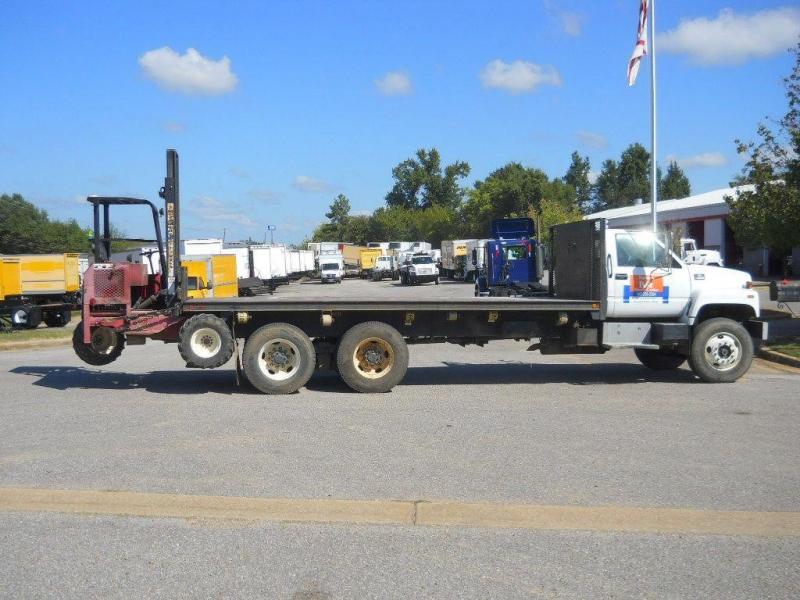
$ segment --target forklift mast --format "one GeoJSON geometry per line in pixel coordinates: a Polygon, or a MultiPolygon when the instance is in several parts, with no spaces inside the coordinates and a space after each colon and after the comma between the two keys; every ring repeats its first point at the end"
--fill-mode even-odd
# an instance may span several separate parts
{"type": "Polygon", "coordinates": [[[165,231],[166,253],[166,279],[165,284],[169,295],[183,297],[184,288],[182,272],[180,264],[180,209],[179,186],[179,159],[177,151],[173,149],[168,149],[166,155],[166,162],[167,172],[164,185],[159,192],[159,196],[165,200],[165,231]]]}

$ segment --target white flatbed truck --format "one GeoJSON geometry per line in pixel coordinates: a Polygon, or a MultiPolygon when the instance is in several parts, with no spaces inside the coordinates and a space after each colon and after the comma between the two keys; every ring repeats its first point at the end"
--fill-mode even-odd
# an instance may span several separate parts
{"type": "MultiPolygon", "coordinates": [[[[100,206],[108,219],[108,206],[127,199],[89,197],[95,208],[95,263],[87,273],[82,322],[73,341],[77,355],[91,364],[106,364],[118,358],[125,344],[144,343],[147,338],[176,343],[188,367],[217,368],[229,362],[242,342],[241,373],[257,389],[268,394],[289,394],[303,387],[317,368],[335,368],[346,384],[358,392],[387,392],[401,382],[408,368],[409,344],[453,343],[482,345],[495,339],[532,340],[530,349],[546,354],[601,354],[617,348],[633,348],[640,362],[654,370],[676,369],[687,361],[696,375],[705,382],[734,382],[750,368],[755,345],[767,337],[766,324],[760,320],[759,299],[748,274],[730,269],[683,264],[653,233],[608,228],[603,220],[577,222],[552,228],[549,292],[541,297],[511,298],[471,298],[462,300],[288,299],[269,297],[202,299],[186,299],[179,263],[174,261],[174,236],[179,228],[177,154],[168,150],[168,175],[162,194],[166,201],[167,233],[162,259],[167,276],[138,274],[135,265],[108,262],[109,224],[101,234],[98,217],[100,206]]],[[[134,202],[151,205],[160,239],[156,206],[144,199],[134,202]]]]}

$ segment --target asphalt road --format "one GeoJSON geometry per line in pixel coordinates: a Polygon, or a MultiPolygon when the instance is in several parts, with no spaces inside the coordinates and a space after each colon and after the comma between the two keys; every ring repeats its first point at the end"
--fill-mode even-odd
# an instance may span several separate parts
{"type": "MultiPolygon", "coordinates": [[[[743,380],[729,386],[700,384],[686,368],[665,375],[648,372],[626,351],[583,357],[538,356],[521,343],[499,342],[483,348],[412,346],[411,367],[403,384],[383,396],[353,394],[332,375],[318,375],[296,395],[268,398],[236,387],[231,366],[215,371],[185,370],[174,346],[157,343],[128,348],[117,362],[102,369],[81,364],[68,347],[0,353],[0,488],[131,491],[231,497],[478,502],[573,507],[665,508],[757,512],[800,513],[800,402],[797,371],[757,361],[743,380]]],[[[556,523],[543,528],[298,523],[162,517],[101,516],[0,510],[0,597],[265,597],[270,598],[459,597],[643,597],[793,598],[800,592],[800,538],[795,535],[707,535],[658,531],[572,530],[556,523]]],[[[293,284],[278,294],[394,294],[393,283],[347,282],[340,285],[293,284]]],[[[469,285],[447,284],[398,291],[456,297],[472,294],[469,285]]]]}

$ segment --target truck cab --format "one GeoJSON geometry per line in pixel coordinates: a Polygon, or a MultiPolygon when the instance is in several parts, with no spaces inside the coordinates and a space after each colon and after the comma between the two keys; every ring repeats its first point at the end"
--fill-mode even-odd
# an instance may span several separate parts
{"type": "Polygon", "coordinates": [[[719,251],[708,249],[698,249],[695,239],[689,238],[681,238],[680,242],[681,246],[681,259],[688,264],[693,264],[715,266],[724,266],[723,260],[719,251]]]}
{"type": "Polygon", "coordinates": [[[400,280],[402,285],[412,285],[420,283],[428,283],[432,282],[439,285],[439,271],[432,256],[428,253],[414,253],[405,255],[404,261],[400,269],[400,280]]]}
{"type": "Polygon", "coordinates": [[[748,273],[736,270],[706,265],[686,263],[666,248],[666,242],[651,232],[619,229],[605,229],[607,290],[608,294],[606,316],[612,318],[641,318],[674,319],[692,326],[702,311],[712,307],[719,312],[725,305],[756,319],[760,311],[758,295],[752,288],[752,280],[748,273]]]}
{"type": "Polygon", "coordinates": [[[344,276],[344,264],[343,257],[339,254],[321,254],[319,258],[320,272],[320,277],[321,283],[341,283],[344,276]]]}
{"type": "MultiPolygon", "coordinates": [[[[476,280],[475,296],[515,296],[542,292],[539,282],[541,278],[539,247],[534,237],[534,229],[533,220],[526,218],[514,218],[512,219],[498,219],[492,222],[491,231],[493,238],[486,241],[483,271],[476,280]]],[[[477,260],[478,251],[474,248],[474,256],[477,260]]]]}

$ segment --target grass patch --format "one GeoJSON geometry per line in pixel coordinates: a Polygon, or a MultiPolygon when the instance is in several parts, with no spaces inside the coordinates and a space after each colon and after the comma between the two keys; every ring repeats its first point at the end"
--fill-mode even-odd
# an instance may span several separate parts
{"type": "Polygon", "coordinates": [[[796,339],[791,339],[787,340],[780,340],[775,343],[769,344],[769,349],[784,354],[798,358],[800,358],[800,340],[796,339]]]}
{"type": "Polygon", "coordinates": [[[13,329],[0,332],[0,346],[9,343],[43,340],[62,339],[70,339],[74,330],[81,318],[81,312],[72,312],[72,321],[64,327],[58,328],[50,328],[43,324],[36,329],[13,329]]]}

